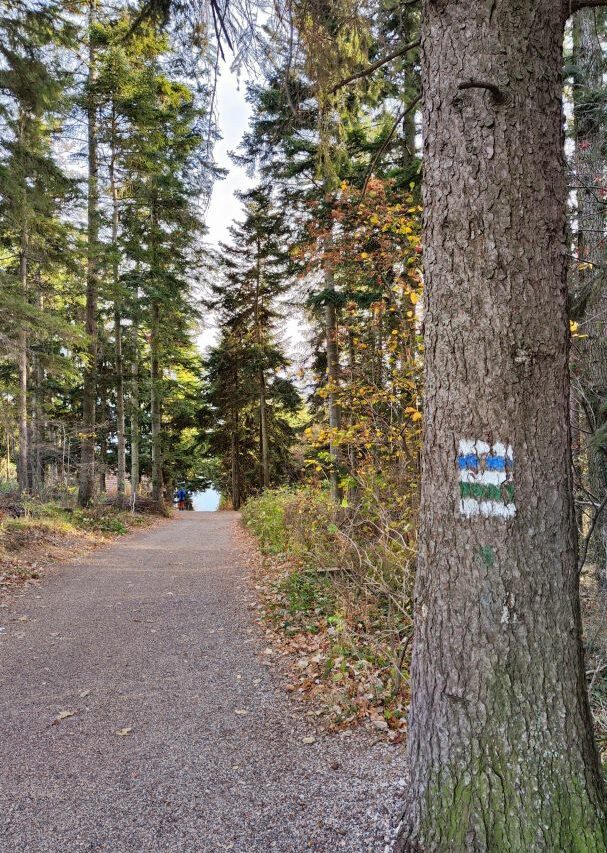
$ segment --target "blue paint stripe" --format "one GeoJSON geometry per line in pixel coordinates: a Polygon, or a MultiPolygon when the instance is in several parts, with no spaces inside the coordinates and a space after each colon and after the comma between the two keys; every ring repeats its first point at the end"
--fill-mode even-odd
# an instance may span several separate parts
{"type": "MultiPolygon", "coordinates": [[[[498,471],[502,472],[506,470],[507,460],[511,465],[511,461],[504,457],[500,457],[487,455],[483,456],[484,468],[489,471],[498,471]]],[[[481,459],[477,454],[458,455],[458,466],[460,470],[475,470],[481,467],[481,459]]]]}

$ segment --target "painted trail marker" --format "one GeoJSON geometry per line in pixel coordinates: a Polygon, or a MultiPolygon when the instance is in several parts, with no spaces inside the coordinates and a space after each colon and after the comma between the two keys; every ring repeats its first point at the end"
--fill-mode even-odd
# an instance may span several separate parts
{"type": "Polygon", "coordinates": [[[459,443],[457,462],[459,472],[460,512],[465,518],[484,517],[513,518],[516,513],[513,473],[514,460],[512,446],[497,442],[491,445],[484,441],[463,439],[459,443]]]}

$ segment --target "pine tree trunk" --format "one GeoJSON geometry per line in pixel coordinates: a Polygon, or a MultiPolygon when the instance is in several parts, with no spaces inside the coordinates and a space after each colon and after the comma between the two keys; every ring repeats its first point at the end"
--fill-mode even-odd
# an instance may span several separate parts
{"type": "Polygon", "coordinates": [[[40,494],[44,486],[44,451],[45,431],[44,408],[44,373],[39,353],[34,356],[33,373],[35,380],[33,390],[33,412],[31,462],[32,478],[32,489],[36,494],[40,494]]]}
{"type": "MultiPolygon", "coordinates": [[[[269,488],[270,481],[268,432],[267,421],[266,386],[263,366],[260,365],[258,376],[259,380],[260,432],[260,451],[261,489],[269,488]]],[[[256,240],[256,280],[254,306],[254,319],[258,351],[257,356],[261,365],[264,337],[261,320],[262,296],[261,292],[262,278],[262,263],[261,258],[262,252],[261,241],[258,236],[256,240]]]]}
{"type": "Polygon", "coordinates": [[[152,499],[158,502],[162,501],[163,493],[162,467],[161,404],[161,375],[159,346],[160,310],[158,302],[153,301],[151,311],[151,326],[150,345],[151,367],[151,423],[152,445],[152,499]]]}
{"type": "Polygon", "coordinates": [[[262,489],[269,488],[270,484],[269,444],[268,435],[267,413],[266,392],[265,378],[263,370],[259,370],[259,376],[260,394],[259,398],[260,410],[260,434],[261,456],[261,485],[262,489]]]}
{"type": "Polygon", "coordinates": [[[422,66],[424,97],[425,271],[425,404],[420,549],[416,591],[409,741],[410,767],[409,799],[397,851],[590,851],[606,853],[607,827],[603,786],[592,731],[582,655],[569,431],[568,328],[565,258],[565,191],[561,101],[562,83],[563,5],[555,0],[497,0],[483,5],[473,0],[424,0],[422,15],[422,66]]]}
{"type": "Polygon", "coordinates": [[[96,61],[96,53],[93,34],[96,21],[96,0],[89,0],[89,56],[87,106],[88,138],[88,195],[87,228],[88,235],[87,264],[86,307],[85,327],[88,338],[88,362],[84,374],[82,427],[81,433],[80,470],[78,502],[80,506],[88,506],[93,499],[95,492],[95,425],[97,382],[97,298],[98,284],[97,277],[99,221],[98,203],[99,199],[97,137],[97,108],[94,87],[97,74],[96,61]]]}
{"type": "Polygon", "coordinates": [[[140,473],[139,446],[139,365],[138,334],[138,319],[135,313],[132,330],[133,346],[131,369],[130,412],[130,439],[131,461],[131,494],[133,506],[139,489],[140,473]]]}
{"type": "Polygon", "coordinates": [[[96,467],[96,472],[98,483],[98,489],[101,494],[105,494],[107,490],[106,481],[108,462],[109,407],[108,402],[108,377],[105,365],[104,345],[105,341],[104,336],[98,336],[98,359],[97,382],[98,412],[96,416],[96,431],[98,443],[98,463],[96,467]]]}
{"type": "Polygon", "coordinates": [[[232,430],[231,439],[231,478],[232,508],[239,511],[241,505],[240,486],[239,455],[239,444],[236,428],[232,430]]]}
{"type": "MultiPolygon", "coordinates": [[[[19,455],[18,460],[18,484],[20,493],[28,492],[29,488],[29,460],[28,407],[28,346],[27,333],[24,322],[19,330],[18,341],[18,379],[19,383],[18,406],[19,455]]],[[[20,256],[20,283],[23,300],[27,300],[28,281],[27,236],[23,230],[21,237],[20,256]]]]}
{"type": "Polygon", "coordinates": [[[112,104],[112,118],[111,122],[112,144],[109,173],[112,204],[112,242],[113,256],[112,271],[114,295],[114,330],[115,352],[116,400],[117,471],[117,492],[119,496],[123,496],[125,492],[126,466],[125,414],[124,393],[124,372],[122,346],[121,305],[119,274],[118,236],[119,222],[118,193],[115,170],[116,153],[115,149],[117,132],[116,123],[115,106],[112,104]]]}
{"type": "MultiPolygon", "coordinates": [[[[603,274],[597,275],[604,258],[605,234],[605,219],[600,191],[605,166],[603,128],[600,112],[597,108],[596,95],[602,88],[604,59],[597,27],[600,10],[585,9],[577,13],[574,20],[574,63],[577,77],[574,89],[574,110],[576,149],[575,161],[577,193],[578,254],[580,261],[594,265],[579,272],[579,288],[590,290],[582,330],[588,337],[579,341],[582,363],[578,365],[589,416],[588,428],[593,434],[587,444],[589,490],[600,504],[607,493],[607,438],[597,439],[607,425],[607,291],[603,274]]],[[[602,586],[607,585],[607,512],[603,512],[596,525],[590,555],[598,567],[598,578],[602,586]]]]}
{"type": "MultiPolygon", "coordinates": [[[[329,298],[325,306],[325,321],[327,372],[327,380],[329,385],[328,404],[329,425],[332,435],[329,446],[329,454],[331,462],[330,483],[332,500],[336,503],[340,502],[343,497],[339,483],[340,477],[341,455],[339,447],[334,440],[333,433],[341,427],[341,410],[338,402],[339,368],[337,313],[334,302],[329,298]]],[[[327,277],[327,288],[330,293],[334,293],[333,276],[329,273],[327,277]]]]}

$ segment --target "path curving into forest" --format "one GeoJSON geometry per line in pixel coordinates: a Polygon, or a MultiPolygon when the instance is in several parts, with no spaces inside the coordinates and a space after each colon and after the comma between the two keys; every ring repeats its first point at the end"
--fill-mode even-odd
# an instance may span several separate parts
{"type": "Polygon", "coordinates": [[[263,654],[263,636],[251,617],[252,594],[244,557],[237,542],[238,516],[234,513],[184,513],[175,522],[135,535],[74,564],[62,566],[49,575],[38,590],[28,590],[0,612],[0,764],[0,850],[4,853],[107,851],[114,853],[213,853],[228,850],[250,853],[346,850],[350,853],[382,853],[389,848],[390,826],[402,793],[403,757],[400,750],[371,741],[362,733],[346,736],[318,736],[313,744],[302,741],[313,734],[302,707],[285,696],[283,677],[263,654]],[[56,722],[62,711],[75,714],[56,722]]]}

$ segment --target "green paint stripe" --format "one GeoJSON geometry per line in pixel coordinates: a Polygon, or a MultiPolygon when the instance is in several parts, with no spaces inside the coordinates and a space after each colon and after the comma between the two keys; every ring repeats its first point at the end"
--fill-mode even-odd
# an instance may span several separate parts
{"type": "Polygon", "coordinates": [[[462,499],[472,498],[482,501],[484,500],[502,502],[506,504],[514,502],[515,493],[513,483],[505,483],[500,486],[492,484],[470,483],[460,482],[460,494],[462,499]]]}

